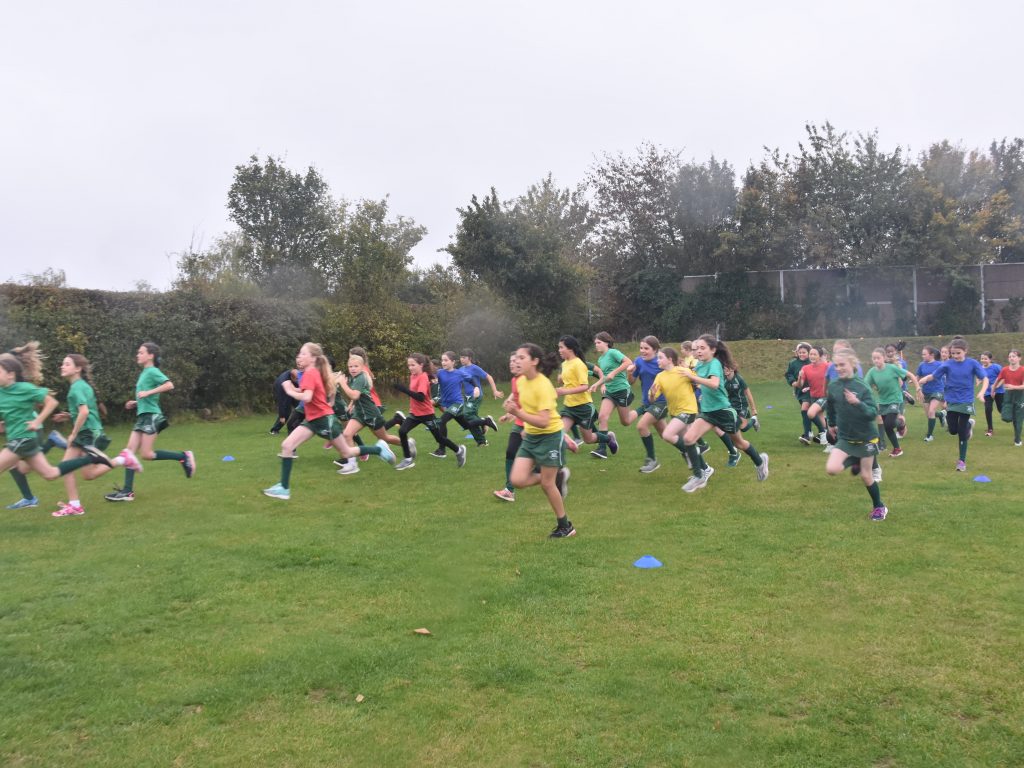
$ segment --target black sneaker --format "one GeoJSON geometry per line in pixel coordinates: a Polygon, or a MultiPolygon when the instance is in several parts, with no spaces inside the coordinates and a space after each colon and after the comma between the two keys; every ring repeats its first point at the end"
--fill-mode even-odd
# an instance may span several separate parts
{"type": "Polygon", "coordinates": [[[443,459],[446,458],[446,452],[442,449],[436,449],[435,451],[431,451],[429,455],[435,458],[443,459]]]}
{"type": "Polygon", "coordinates": [[[492,416],[489,415],[484,418],[484,420],[489,428],[495,431],[499,430],[498,429],[498,425],[492,416]]]}
{"type": "Polygon", "coordinates": [[[916,404],[916,398],[910,394],[910,392],[905,390],[903,393],[903,397],[907,404],[912,406],[916,404]]]}
{"type": "Polygon", "coordinates": [[[559,469],[556,475],[556,485],[562,498],[565,499],[569,494],[568,482],[571,472],[567,466],[559,469]]]}
{"type": "Polygon", "coordinates": [[[595,458],[602,459],[606,459],[608,458],[607,454],[603,448],[600,448],[595,450],[591,451],[591,456],[595,458]]]}
{"type": "Polygon", "coordinates": [[[113,466],[108,456],[99,449],[93,445],[87,445],[82,448],[83,451],[95,460],[93,463],[97,463],[105,465],[109,467],[113,466]]]}
{"type": "Polygon", "coordinates": [[[129,502],[134,501],[134,494],[132,491],[116,488],[115,491],[104,496],[107,501],[118,502],[129,502]]]}
{"type": "Polygon", "coordinates": [[[406,418],[406,414],[403,411],[395,409],[394,414],[394,419],[398,419],[399,423],[404,422],[406,418]]]}
{"type": "Polygon", "coordinates": [[[564,518],[552,531],[549,535],[549,538],[561,538],[575,536],[576,534],[576,530],[568,519],[569,518],[564,518]]]}

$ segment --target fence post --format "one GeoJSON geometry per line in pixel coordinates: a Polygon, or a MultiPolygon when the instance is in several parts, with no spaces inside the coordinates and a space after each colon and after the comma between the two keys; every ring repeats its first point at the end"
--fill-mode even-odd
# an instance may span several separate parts
{"type": "Polygon", "coordinates": [[[984,264],[979,265],[980,277],[980,304],[981,326],[983,333],[986,329],[985,291],[984,264]]]}
{"type": "Polygon", "coordinates": [[[784,271],[780,269],[779,272],[780,301],[780,303],[785,303],[784,278],[784,271]]]}
{"type": "Polygon", "coordinates": [[[913,311],[914,315],[913,324],[914,335],[918,336],[918,297],[917,274],[916,265],[912,269],[913,291],[913,311]]]}

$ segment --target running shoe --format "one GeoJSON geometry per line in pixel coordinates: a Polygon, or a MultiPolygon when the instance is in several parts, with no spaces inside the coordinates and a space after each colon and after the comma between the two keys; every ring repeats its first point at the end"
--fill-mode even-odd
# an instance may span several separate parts
{"type": "Polygon", "coordinates": [[[1022,441],[1015,441],[1014,444],[1015,447],[1022,447],[1023,444],[1022,441]]]}
{"type": "Polygon", "coordinates": [[[903,392],[903,397],[907,404],[912,406],[916,404],[916,399],[909,391],[905,390],[903,392]]]}
{"type": "Polygon", "coordinates": [[[351,475],[361,472],[358,463],[354,460],[346,462],[334,462],[342,467],[336,473],[340,475],[351,475]]]}
{"type": "Polygon", "coordinates": [[[614,432],[610,431],[608,433],[608,448],[612,455],[614,455],[618,452],[619,446],[614,432]]]}
{"type": "Polygon", "coordinates": [[[11,504],[6,506],[6,510],[17,510],[37,507],[39,502],[37,497],[34,496],[30,498],[23,498],[11,504]]]}
{"type": "Polygon", "coordinates": [[[556,485],[563,500],[567,497],[569,492],[568,481],[571,473],[569,467],[561,467],[556,474],[556,485]]]}
{"type": "Polygon", "coordinates": [[[760,425],[759,424],[759,420],[757,416],[751,416],[750,423],[755,432],[759,432],[760,425]]]}
{"type": "Polygon", "coordinates": [[[902,448],[894,449],[888,454],[890,458],[896,458],[902,456],[904,452],[902,448]]]}
{"type": "Polygon", "coordinates": [[[488,415],[483,419],[488,427],[494,431],[498,431],[498,424],[492,416],[488,415]]]}
{"type": "Polygon", "coordinates": [[[966,461],[958,460],[956,467],[956,471],[961,472],[966,472],[966,461]]]}
{"type": "Polygon", "coordinates": [[[564,518],[552,531],[549,535],[549,538],[562,538],[571,537],[576,535],[576,531],[571,522],[568,521],[568,518],[564,518]]]}
{"type": "Polygon", "coordinates": [[[908,427],[905,419],[898,424],[896,431],[897,436],[901,439],[905,438],[908,431],[908,427]]]}
{"type": "Polygon", "coordinates": [[[803,434],[798,438],[800,443],[804,445],[810,445],[812,441],[811,436],[806,434],[803,434]]]}
{"type": "Polygon", "coordinates": [[[598,449],[591,451],[591,456],[598,459],[606,459],[608,458],[607,454],[603,448],[598,448],[598,449]]]}
{"type": "Polygon", "coordinates": [[[396,409],[394,412],[394,418],[400,420],[400,422],[404,422],[407,417],[406,416],[405,412],[396,409]]]}
{"type": "Polygon", "coordinates": [[[105,500],[113,502],[130,502],[134,501],[134,495],[133,491],[116,488],[115,491],[104,496],[105,500]]]}
{"type": "Polygon", "coordinates": [[[505,488],[498,490],[492,492],[494,496],[499,499],[508,502],[515,502],[515,492],[505,488]]]}
{"type": "Polygon", "coordinates": [[[411,438],[407,438],[408,442],[409,450],[411,459],[414,460],[417,458],[417,447],[415,439],[411,438]]]}
{"type": "Polygon", "coordinates": [[[79,505],[61,502],[58,509],[50,514],[54,517],[81,516],[85,513],[84,509],[79,505]]]}
{"type": "Polygon", "coordinates": [[[460,445],[456,454],[457,468],[463,468],[466,462],[467,454],[466,445],[460,445]]]}
{"type": "Polygon", "coordinates": [[[710,449],[710,445],[701,439],[697,444],[698,449],[701,455],[706,454],[710,449]]]}
{"type": "Polygon", "coordinates": [[[196,463],[194,455],[192,451],[185,451],[185,457],[181,462],[187,479],[191,478],[195,475],[196,469],[196,463]]]}
{"type": "Polygon", "coordinates": [[[937,417],[942,428],[946,428],[946,410],[944,409],[937,413],[937,417]]]}
{"type": "Polygon", "coordinates": [[[435,458],[442,459],[446,458],[446,451],[442,448],[438,448],[428,454],[435,458]]]}
{"type": "Polygon", "coordinates": [[[986,429],[985,436],[988,437],[992,437],[994,433],[992,429],[988,429],[987,431],[986,429]]]}
{"type": "Polygon", "coordinates": [[[932,442],[934,439],[934,435],[928,435],[924,438],[924,442],[932,442]]]}
{"type": "Polygon", "coordinates": [[[102,451],[94,445],[83,446],[83,451],[90,456],[99,460],[93,463],[99,463],[111,467],[113,466],[108,456],[102,451]]]}
{"type": "Polygon", "coordinates": [[[877,483],[881,483],[883,475],[882,472],[882,468],[878,465],[876,463],[872,469],[873,481],[877,483]]]}
{"type": "Polygon", "coordinates": [[[889,510],[885,506],[875,507],[871,515],[871,521],[881,521],[886,519],[889,510]]]}
{"type": "Polygon", "coordinates": [[[769,457],[767,453],[761,453],[760,455],[762,460],[761,464],[756,469],[757,478],[759,481],[763,481],[767,479],[769,475],[769,457]]]}
{"type": "Polygon", "coordinates": [[[379,458],[386,463],[390,464],[391,466],[395,466],[398,460],[387,442],[382,439],[377,441],[376,446],[380,448],[379,458]]]}
{"type": "Polygon", "coordinates": [[[819,432],[816,436],[816,442],[820,445],[824,445],[828,444],[827,437],[827,432],[819,432]]]}
{"type": "Polygon", "coordinates": [[[61,449],[67,449],[68,443],[62,434],[56,430],[52,430],[47,436],[47,440],[54,446],[61,449]]]}
{"type": "Polygon", "coordinates": [[[402,471],[411,468],[415,466],[415,461],[411,458],[405,458],[394,467],[398,471],[402,471]]]}
{"type": "Polygon", "coordinates": [[[284,500],[290,500],[290,490],[284,487],[279,483],[271,487],[263,490],[263,494],[269,497],[284,500]]]}
{"type": "Polygon", "coordinates": [[[743,454],[737,451],[733,453],[730,453],[727,463],[727,467],[735,467],[739,464],[743,454]]]}
{"type": "Polygon", "coordinates": [[[683,492],[691,493],[706,486],[709,478],[704,472],[691,476],[687,482],[682,487],[683,492]]]}
{"type": "Polygon", "coordinates": [[[660,464],[655,458],[647,458],[639,471],[646,474],[653,473],[662,466],[660,464]]]}

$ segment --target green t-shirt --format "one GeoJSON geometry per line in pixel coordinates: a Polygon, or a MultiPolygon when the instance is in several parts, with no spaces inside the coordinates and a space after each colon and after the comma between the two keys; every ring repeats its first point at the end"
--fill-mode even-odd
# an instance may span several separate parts
{"type": "Polygon", "coordinates": [[[138,392],[151,390],[170,380],[157,367],[151,366],[143,369],[136,383],[137,414],[147,414],[151,413],[158,414],[162,413],[159,402],[160,394],[155,394],[142,398],[138,398],[138,392]]]}
{"type": "Polygon", "coordinates": [[[849,442],[862,443],[878,438],[876,423],[877,410],[870,387],[861,379],[856,377],[849,379],[835,379],[829,383],[827,390],[826,412],[828,426],[836,426],[838,430],[838,437],[849,442]],[[855,394],[861,402],[855,406],[848,403],[845,396],[846,388],[855,394]]]}
{"type": "Polygon", "coordinates": [[[379,416],[379,410],[373,401],[371,393],[371,385],[365,372],[361,372],[348,380],[348,387],[359,392],[359,396],[352,401],[353,405],[352,417],[364,424],[379,416]]]}
{"type": "Polygon", "coordinates": [[[84,404],[88,409],[88,416],[81,430],[86,430],[98,435],[102,433],[102,424],[99,418],[97,405],[94,391],[90,384],[82,378],[71,384],[67,396],[68,408],[73,422],[77,420],[79,408],[84,404]]]}
{"type": "Polygon", "coordinates": [[[887,363],[881,369],[872,366],[863,379],[867,385],[876,389],[878,394],[877,402],[881,405],[897,404],[903,402],[902,383],[907,374],[900,366],[887,363]]]}
{"type": "Polygon", "coordinates": [[[696,369],[696,375],[705,379],[717,376],[719,383],[719,388],[701,386],[700,410],[704,413],[708,413],[729,408],[731,407],[725,387],[725,377],[723,367],[720,361],[714,357],[706,362],[698,362],[696,369]]]}
{"type": "Polygon", "coordinates": [[[747,401],[746,394],[747,385],[739,373],[734,373],[732,380],[725,378],[723,382],[729,401],[732,407],[738,411],[747,408],[749,404],[747,401]]]}
{"type": "MultiPolygon", "coordinates": [[[[626,356],[620,351],[614,348],[609,348],[599,359],[597,364],[606,377],[620,365],[626,356]]],[[[621,371],[612,378],[606,378],[604,383],[606,393],[612,393],[622,392],[629,389],[630,385],[625,371],[621,371]]]]}
{"type": "Polygon", "coordinates": [[[45,401],[48,391],[45,387],[40,387],[28,382],[20,381],[0,389],[0,418],[5,422],[6,442],[33,437],[37,434],[27,428],[26,423],[33,420],[37,417],[35,406],[45,401]]]}

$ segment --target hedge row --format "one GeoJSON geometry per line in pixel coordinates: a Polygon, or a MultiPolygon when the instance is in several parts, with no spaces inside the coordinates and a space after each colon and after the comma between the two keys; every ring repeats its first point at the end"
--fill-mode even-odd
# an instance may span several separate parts
{"type": "Polygon", "coordinates": [[[429,310],[397,304],[382,309],[314,301],[301,302],[263,298],[233,298],[188,291],[160,293],[126,293],[0,284],[0,344],[5,350],[31,339],[39,340],[46,356],[45,384],[62,396],[66,390],[59,376],[59,363],[68,352],[87,355],[93,365],[93,383],[112,421],[123,415],[122,403],[131,398],[138,373],[134,355],[142,341],[155,341],[163,350],[162,370],[175,382],[175,393],[163,399],[168,413],[208,409],[212,412],[266,410],[272,407],[272,381],[291,364],[303,341],[316,341],[342,366],[352,345],[367,347],[377,379],[402,376],[409,350],[437,350],[444,333],[429,310]]]}

